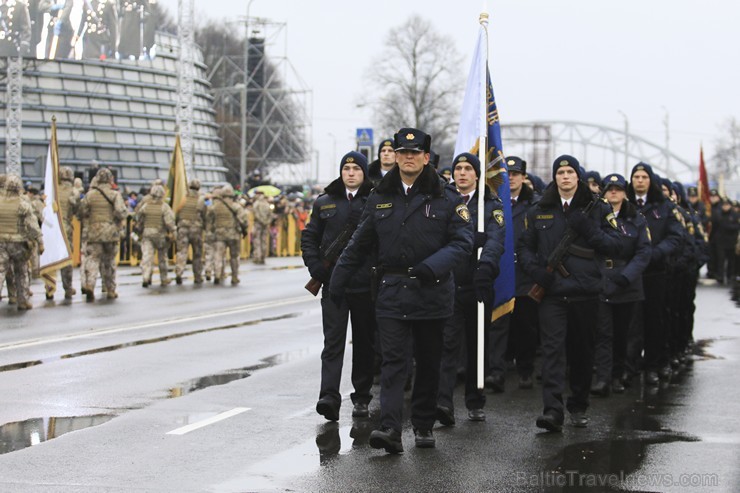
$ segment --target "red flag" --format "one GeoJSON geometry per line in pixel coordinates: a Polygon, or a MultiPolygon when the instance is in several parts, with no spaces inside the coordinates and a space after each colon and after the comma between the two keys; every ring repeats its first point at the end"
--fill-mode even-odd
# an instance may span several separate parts
{"type": "Polygon", "coordinates": [[[707,214],[710,214],[711,208],[711,204],[709,198],[710,195],[709,190],[709,184],[706,171],[703,155],[703,145],[700,150],[699,176],[698,189],[699,199],[704,203],[706,208],[707,214]]]}

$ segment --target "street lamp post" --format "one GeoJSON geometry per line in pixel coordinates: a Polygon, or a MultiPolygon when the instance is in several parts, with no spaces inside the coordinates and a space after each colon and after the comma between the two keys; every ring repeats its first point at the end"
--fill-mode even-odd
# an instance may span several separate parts
{"type": "Polygon", "coordinates": [[[247,157],[248,145],[247,139],[248,135],[247,126],[247,98],[249,82],[250,79],[248,61],[249,49],[249,19],[251,3],[255,0],[249,0],[246,11],[245,28],[244,59],[244,76],[243,80],[244,88],[242,93],[241,110],[241,141],[240,164],[240,186],[243,187],[246,181],[247,157]]]}
{"type": "Polygon", "coordinates": [[[619,110],[618,111],[624,119],[624,174],[625,178],[628,178],[629,160],[629,124],[627,115],[623,111],[619,110]]]}

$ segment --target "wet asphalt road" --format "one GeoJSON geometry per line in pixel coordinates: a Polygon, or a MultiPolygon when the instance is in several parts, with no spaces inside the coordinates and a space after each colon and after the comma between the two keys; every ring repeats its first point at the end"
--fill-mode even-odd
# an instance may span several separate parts
{"type": "Polygon", "coordinates": [[[408,422],[403,437],[406,453],[393,457],[367,446],[368,434],[378,425],[378,399],[372,400],[370,419],[351,419],[348,371],[343,382],[344,403],[339,423],[328,423],[315,413],[322,343],[319,302],[302,289],[307,277],[299,259],[268,259],[268,266],[243,265],[240,286],[175,286],[142,289],[136,268],[119,270],[120,299],[87,304],[79,294],[73,302],[44,302],[41,283],[33,284],[35,309],[23,315],[0,301],[0,491],[122,491],[225,492],[272,491],[735,491],[740,483],[740,392],[736,386],[740,367],[739,313],[723,288],[707,285],[698,289],[695,337],[698,341],[693,366],[660,388],[631,387],[624,395],[593,399],[588,429],[565,428],[562,434],[541,433],[533,424],[541,408],[539,389],[518,390],[514,372],[508,375],[507,393],[488,395],[486,423],[468,422],[458,387],[456,427],[436,427],[437,449],[415,449],[408,422]]]}

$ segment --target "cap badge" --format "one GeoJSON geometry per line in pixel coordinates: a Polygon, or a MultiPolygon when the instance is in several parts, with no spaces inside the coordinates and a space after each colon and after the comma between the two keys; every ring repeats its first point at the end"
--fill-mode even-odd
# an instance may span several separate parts
{"type": "Polygon", "coordinates": [[[636,168],[637,171],[643,171],[645,170],[644,166],[640,165],[639,164],[636,168]]]}
{"type": "Polygon", "coordinates": [[[465,162],[467,161],[467,157],[465,156],[461,156],[458,158],[458,162],[465,162]]]}
{"type": "Polygon", "coordinates": [[[353,163],[354,161],[354,157],[348,157],[345,162],[348,163],[353,163]]]}
{"type": "Polygon", "coordinates": [[[610,179],[610,181],[614,182],[618,181],[618,177],[616,176],[612,176],[610,179]]]}
{"type": "Polygon", "coordinates": [[[513,160],[508,160],[507,163],[509,165],[514,165],[517,163],[513,160]]]}
{"type": "Polygon", "coordinates": [[[559,166],[570,166],[570,163],[566,160],[562,160],[559,164],[559,166]]]}
{"type": "Polygon", "coordinates": [[[414,135],[413,133],[409,133],[405,136],[407,140],[413,140],[415,136],[414,135]]]}

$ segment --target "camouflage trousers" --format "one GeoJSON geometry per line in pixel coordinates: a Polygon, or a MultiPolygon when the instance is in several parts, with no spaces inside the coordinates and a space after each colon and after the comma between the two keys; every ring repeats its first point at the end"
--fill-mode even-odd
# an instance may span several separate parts
{"type": "MultiPolygon", "coordinates": [[[[71,265],[61,269],[60,268],[63,288],[65,292],[65,297],[69,298],[76,293],[72,285],[73,281],[73,268],[71,265]]],[[[72,236],[73,232],[72,227],[65,222],[64,227],[65,233],[70,244],[70,247],[72,244],[72,236]]],[[[50,289],[49,285],[45,285],[45,290],[48,297],[53,297],[57,287],[50,289]]]]}
{"type": "Polygon", "coordinates": [[[27,294],[30,288],[29,277],[29,261],[31,250],[24,242],[0,242],[0,288],[8,277],[8,295],[10,299],[15,298],[19,306],[24,306],[27,302],[27,294]],[[12,269],[12,275],[8,275],[10,269],[12,269]]]}
{"type": "Polygon", "coordinates": [[[201,228],[191,228],[183,226],[178,226],[177,232],[176,277],[182,277],[186,266],[188,253],[188,245],[192,248],[193,253],[192,262],[192,268],[195,282],[198,283],[202,282],[203,262],[203,234],[201,228]]]}
{"type": "Polygon", "coordinates": [[[266,253],[269,249],[269,225],[263,225],[256,221],[254,223],[252,235],[252,246],[253,250],[252,254],[252,258],[255,264],[264,264],[266,253]]]}
{"type": "Polygon", "coordinates": [[[89,292],[94,292],[98,275],[101,277],[101,283],[107,294],[109,296],[116,292],[116,258],[118,254],[120,242],[87,242],[84,253],[85,257],[84,268],[84,286],[89,292]]]}
{"type": "Polygon", "coordinates": [[[215,244],[214,261],[214,276],[217,281],[223,280],[225,276],[225,268],[226,250],[229,250],[232,284],[239,282],[238,274],[239,268],[240,242],[239,238],[232,240],[217,240],[215,244]]]}
{"type": "Polygon", "coordinates": [[[206,240],[204,243],[204,249],[205,265],[204,265],[206,277],[210,278],[215,269],[214,268],[214,259],[215,245],[215,241],[206,240]]]}
{"type": "Polygon", "coordinates": [[[163,285],[168,284],[168,251],[169,243],[165,237],[148,237],[142,239],[141,245],[142,251],[142,263],[141,261],[142,277],[144,282],[151,283],[153,270],[154,254],[157,253],[160,278],[163,285]]]}

